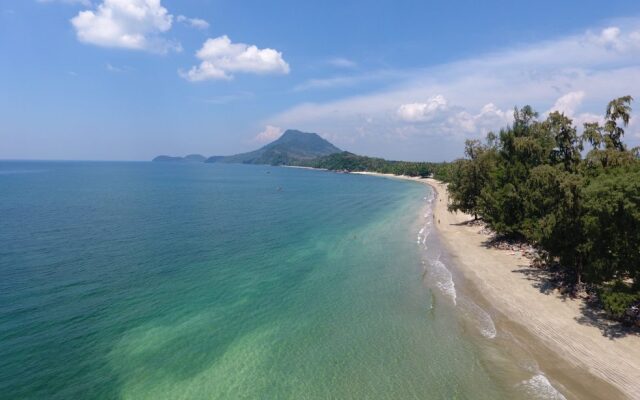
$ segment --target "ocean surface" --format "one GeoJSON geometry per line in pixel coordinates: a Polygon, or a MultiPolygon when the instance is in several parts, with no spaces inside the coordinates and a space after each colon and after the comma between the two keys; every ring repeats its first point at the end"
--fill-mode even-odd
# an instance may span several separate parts
{"type": "Polygon", "coordinates": [[[537,369],[532,357],[511,342],[506,333],[497,331],[490,313],[461,291],[450,260],[434,233],[430,205],[435,195],[425,185],[375,177],[266,166],[100,162],[0,162],[0,399],[560,399],[564,398],[537,369]]]}

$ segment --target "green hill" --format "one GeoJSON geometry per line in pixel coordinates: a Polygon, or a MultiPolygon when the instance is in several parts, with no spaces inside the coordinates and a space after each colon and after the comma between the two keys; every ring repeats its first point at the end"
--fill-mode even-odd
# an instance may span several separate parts
{"type": "Polygon", "coordinates": [[[281,137],[257,150],[250,152],[223,157],[210,157],[206,162],[257,164],[284,165],[295,165],[306,162],[319,157],[341,152],[341,150],[315,133],[308,133],[295,130],[287,130],[281,137]]]}

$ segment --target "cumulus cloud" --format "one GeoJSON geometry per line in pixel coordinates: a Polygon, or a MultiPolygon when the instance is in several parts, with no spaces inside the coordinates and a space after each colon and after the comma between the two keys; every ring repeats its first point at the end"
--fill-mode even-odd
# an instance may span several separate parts
{"type": "Polygon", "coordinates": [[[506,111],[499,108],[493,103],[488,103],[482,107],[478,113],[474,114],[467,111],[461,111],[449,117],[441,129],[447,130],[464,135],[467,134],[478,134],[483,135],[500,127],[503,127],[513,122],[513,110],[506,111]]]}
{"type": "Polygon", "coordinates": [[[570,92],[558,98],[553,105],[547,112],[542,115],[546,117],[550,113],[557,110],[573,120],[574,125],[577,125],[579,132],[585,123],[592,122],[604,123],[604,116],[596,114],[592,112],[578,112],[587,94],[583,91],[573,91],[575,92],[570,92]]]}
{"type": "Polygon", "coordinates": [[[195,29],[205,30],[209,28],[209,23],[206,21],[202,19],[198,18],[189,18],[183,15],[178,15],[176,18],[177,21],[195,29]]]}
{"type": "Polygon", "coordinates": [[[188,72],[180,72],[181,76],[192,82],[208,80],[232,79],[234,73],[275,74],[288,74],[290,70],[288,63],[283,58],[281,52],[270,48],[260,49],[256,46],[242,43],[232,43],[229,37],[225,35],[214,39],[208,39],[196,54],[197,58],[201,60],[200,65],[192,67],[188,72]]]}
{"type": "Polygon", "coordinates": [[[575,115],[576,109],[582,102],[585,96],[585,92],[580,90],[581,91],[576,91],[570,92],[562,96],[558,99],[547,113],[547,114],[554,111],[558,111],[568,116],[572,116],[575,115]]]}
{"type": "Polygon", "coordinates": [[[607,49],[622,52],[640,48],[640,29],[626,34],[617,26],[613,26],[601,30],[597,33],[592,33],[588,35],[588,40],[595,44],[603,47],[607,49]]]}
{"type": "Polygon", "coordinates": [[[447,100],[441,95],[431,97],[426,103],[414,103],[404,104],[399,107],[397,111],[399,118],[408,122],[419,122],[428,120],[432,118],[438,113],[447,109],[447,100]]]}
{"type": "Polygon", "coordinates": [[[140,50],[161,53],[165,53],[172,50],[179,51],[182,47],[177,43],[166,39],[161,35],[172,28],[173,17],[161,4],[160,0],[105,0],[93,10],[82,11],[75,17],[70,20],[76,31],[77,38],[82,42],[99,46],[140,50]]]}
{"type": "Polygon", "coordinates": [[[265,143],[273,141],[280,137],[282,133],[282,129],[279,127],[267,125],[264,130],[259,133],[255,136],[254,141],[260,143],[265,143]]]}
{"type": "Polygon", "coordinates": [[[457,153],[449,154],[449,158],[458,157],[464,137],[479,137],[490,130],[498,130],[512,121],[513,107],[529,104],[541,112],[559,110],[571,117],[576,125],[581,126],[583,122],[601,120],[605,105],[613,98],[628,94],[638,97],[640,90],[640,19],[626,19],[606,28],[589,30],[581,34],[521,46],[441,65],[420,69],[395,71],[393,83],[378,91],[324,102],[300,104],[266,119],[265,123],[280,126],[305,126],[312,130],[333,135],[338,145],[349,145],[350,150],[398,158],[405,157],[443,159],[442,140],[448,140],[457,153]],[[367,124],[367,118],[375,118],[377,124],[367,124]]]}

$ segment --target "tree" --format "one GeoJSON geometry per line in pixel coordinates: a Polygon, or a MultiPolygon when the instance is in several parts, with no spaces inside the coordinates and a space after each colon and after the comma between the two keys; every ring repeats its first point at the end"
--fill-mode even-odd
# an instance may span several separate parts
{"type": "Polygon", "coordinates": [[[533,169],[527,182],[524,196],[525,200],[524,204],[526,217],[523,226],[523,233],[527,240],[544,250],[551,260],[557,259],[561,265],[574,269],[576,281],[580,281],[586,259],[584,247],[585,237],[582,216],[582,206],[583,198],[582,189],[584,182],[583,178],[578,174],[566,171],[559,165],[541,165],[533,169]]]}
{"type": "Polygon", "coordinates": [[[601,282],[613,279],[621,280],[629,278],[638,284],[640,276],[640,168],[623,168],[619,167],[608,171],[592,180],[583,190],[584,201],[583,222],[585,229],[587,241],[585,245],[589,262],[589,267],[585,274],[591,282],[601,282]]]}
{"type": "Polygon", "coordinates": [[[572,120],[557,111],[550,114],[545,122],[545,129],[548,129],[555,142],[555,146],[551,153],[551,160],[552,164],[563,164],[565,171],[575,172],[581,160],[581,151],[583,150],[582,139],[577,135],[577,130],[572,124],[572,120]]]}
{"type": "Polygon", "coordinates": [[[618,126],[618,120],[621,119],[625,128],[629,125],[631,109],[630,104],[633,99],[631,96],[624,96],[613,100],[609,103],[606,110],[605,119],[606,119],[603,131],[606,132],[605,139],[606,147],[615,149],[622,151],[626,150],[626,146],[622,143],[621,139],[624,134],[624,130],[618,126]]]}
{"type": "Polygon", "coordinates": [[[448,207],[449,211],[460,211],[472,214],[476,220],[480,212],[480,197],[483,190],[490,179],[495,167],[494,152],[484,146],[477,140],[467,140],[465,143],[465,153],[466,159],[454,162],[452,170],[452,178],[448,189],[450,196],[450,203],[448,207]]]}
{"type": "Polygon", "coordinates": [[[495,173],[486,185],[480,197],[481,201],[480,207],[483,217],[491,226],[498,233],[510,236],[520,237],[524,236],[523,225],[526,218],[524,204],[524,195],[523,191],[531,170],[537,166],[549,163],[550,156],[555,146],[555,141],[547,126],[537,121],[538,114],[530,106],[526,106],[521,109],[514,109],[514,123],[508,128],[501,130],[495,145],[497,159],[495,173]]]}
{"type": "Polygon", "coordinates": [[[630,153],[622,141],[624,133],[624,128],[619,126],[618,121],[621,120],[624,127],[629,125],[631,109],[630,104],[634,99],[630,96],[623,96],[608,103],[605,115],[605,123],[603,127],[596,122],[588,123],[584,123],[584,129],[583,138],[591,144],[593,148],[587,156],[586,164],[587,172],[593,176],[597,176],[606,169],[612,167],[628,166],[634,163],[637,157],[633,148],[630,153]]]}
{"type": "Polygon", "coordinates": [[[542,122],[537,120],[538,114],[529,106],[514,110],[514,123],[496,135],[488,135],[485,145],[475,141],[467,141],[465,149],[466,158],[450,165],[451,209],[460,209],[482,217],[497,233],[524,239],[541,249],[551,263],[557,262],[574,276],[577,283],[584,281],[597,285],[600,298],[610,314],[618,318],[628,314],[627,309],[640,300],[640,148],[628,150],[622,140],[631,115],[631,96],[623,96],[608,103],[603,126],[596,122],[584,124],[584,133],[580,137],[570,118],[559,112],[553,112],[542,122]],[[592,149],[583,160],[582,153],[584,142],[591,143],[592,149]]]}

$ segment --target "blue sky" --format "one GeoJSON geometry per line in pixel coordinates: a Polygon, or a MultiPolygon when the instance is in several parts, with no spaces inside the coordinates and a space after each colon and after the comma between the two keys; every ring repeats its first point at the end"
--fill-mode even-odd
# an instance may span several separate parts
{"type": "MultiPolygon", "coordinates": [[[[345,150],[387,158],[440,161],[460,157],[465,138],[478,138],[509,123],[513,105],[531,104],[543,114],[556,108],[570,115],[579,124],[600,118],[608,99],[627,94],[640,98],[640,4],[637,0],[562,2],[553,1],[521,2],[493,1],[345,1],[302,2],[298,1],[118,0],[3,0],[0,4],[0,136],[0,159],[43,159],[147,160],[158,154],[188,154],[223,155],[254,149],[290,128],[317,132],[345,150]]],[[[633,118],[625,139],[630,145],[640,144],[640,126],[633,118]]]]}

